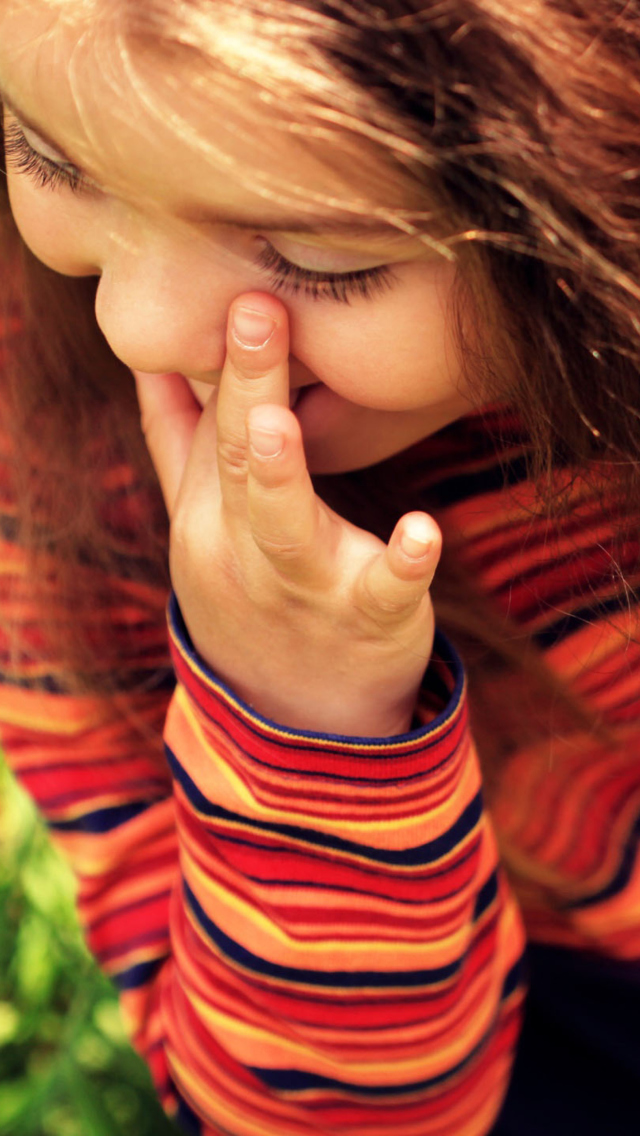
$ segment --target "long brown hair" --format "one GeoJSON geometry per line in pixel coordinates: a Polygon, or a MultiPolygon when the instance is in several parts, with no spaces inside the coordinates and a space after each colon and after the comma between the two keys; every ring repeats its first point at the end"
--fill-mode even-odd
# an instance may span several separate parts
{"type": "MultiPolygon", "coordinates": [[[[135,62],[141,45],[167,60],[177,60],[230,96],[248,86],[295,124],[367,139],[386,166],[424,190],[430,234],[437,228],[443,251],[464,265],[452,314],[468,375],[486,398],[510,396],[529,439],[528,455],[544,501],[551,472],[558,461],[619,479],[634,514],[640,514],[640,133],[639,4],[634,0],[431,0],[241,0],[125,0],[106,6],[96,0],[90,13],[96,42],[126,51],[132,93],[149,92],[135,62]],[[472,331],[462,315],[470,303],[474,316],[472,331]]],[[[111,573],[138,572],[166,586],[166,519],[140,431],[130,373],[110,352],[92,315],[96,281],[63,279],[39,264],[23,245],[12,223],[4,185],[0,187],[1,309],[6,326],[19,315],[20,328],[6,338],[3,382],[12,446],[23,541],[32,550],[33,570],[43,581],[42,557],[57,554],[56,587],[67,590],[76,618],[51,630],[68,663],[69,681],[92,687],[107,680],[91,666],[96,647],[77,637],[78,611],[93,608],[111,573]],[[129,462],[149,503],[150,521],[128,548],[104,526],[104,496],[99,472],[115,460],[129,462]],[[76,566],[81,562],[98,566],[80,586],[76,566]],[[96,447],[96,420],[102,444],[96,447]]],[[[468,582],[458,580],[442,609],[457,613],[458,630],[509,658],[515,650],[496,642],[490,618],[481,620],[468,601],[468,582]]],[[[358,501],[358,476],[333,480],[333,496],[358,501]]],[[[57,0],[57,9],[82,23],[84,7],[75,0],[57,0]]],[[[420,218],[400,217],[404,231],[421,232],[420,218]]],[[[377,527],[384,530],[395,505],[387,503],[377,527]]],[[[400,485],[395,496],[397,516],[405,509],[400,485]]]]}

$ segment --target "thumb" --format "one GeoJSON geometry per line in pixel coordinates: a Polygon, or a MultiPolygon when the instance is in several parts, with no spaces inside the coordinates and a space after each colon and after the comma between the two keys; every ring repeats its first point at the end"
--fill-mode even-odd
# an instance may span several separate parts
{"type": "Polygon", "coordinates": [[[155,374],[133,371],[141,414],[141,424],[146,443],[159,479],[169,516],[172,515],[196,428],[202,411],[185,378],[180,373],[155,374]]]}

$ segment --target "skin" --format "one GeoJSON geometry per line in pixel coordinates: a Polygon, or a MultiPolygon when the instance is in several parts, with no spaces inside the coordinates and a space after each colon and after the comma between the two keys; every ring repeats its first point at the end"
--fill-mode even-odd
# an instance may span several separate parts
{"type": "MultiPolygon", "coordinates": [[[[388,547],[339,518],[315,496],[308,472],[335,472],[363,466],[400,451],[471,409],[452,339],[447,310],[456,268],[405,235],[320,237],[273,230],[284,211],[236,182],[157,123],[119,107],[100,88],[94,67],[90,97],[81,119],[69,82],[70,59],[78,69],[77,32],[51,26],[52,15],[35,4],[28,13],[0,12],[0,82],[4,91],[57,145],[56,151],[20,122],[31,148],[58,162],[64,150],[100,187],[76,194],[66,187],[44,188],[13,165],[8,172],[11,207],[24,239],[36,256],[61,274],[99,276],[95,316],[113,351],[136,375],[144,429],[172,519],[170,570],[185,621],[200,655],[256,709],[287,726],[378,737],[407,729],[434,634],[429,589],[440,547],[437,525],[423,513],[401,518],[388,547]],[[352,271],[380,264],[392,264],[396,283],[372,300],[354,297],[349,305],[299,294],[281,299],[265,288],[265,272],[252,260],[266,240],[291,262],[319,271],[352,271]],[[271,335],[264,347],[242,346],[233,319],[240,307],[272,317],[271,335]],[[245,231],[227,222],[229,208],[249,218],[268,216],[263,227],[245,231]],[[193,190],[186,206],[215,216],[205,225],[182,222],[186,186],[193,190]]],[[[283,177],[349,201],[359,154],[344,177],[281,133],[270,130],[271,160],[283,177]]],[[[224,143],[245,168],[251,168],[252,155],[233,124],[224,143]]],[[[175,106],[205,128],[211,111],[181,104],[178,92],[175,106]]]]}

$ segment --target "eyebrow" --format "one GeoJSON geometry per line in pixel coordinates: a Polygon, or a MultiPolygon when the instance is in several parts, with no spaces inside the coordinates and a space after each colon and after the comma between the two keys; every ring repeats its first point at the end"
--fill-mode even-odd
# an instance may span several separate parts
{"type": "MultiPolygon", "coordinates": [[[[397,238],[408,235],[402,230],[374,216],[353,215],[346,213],[342,215],[331,214],[311,221],[303,214],[284,216],[280,214],[270,220],[267,214],[250,219],[246,214],[218,213],[202,207],[182,208],[177,215],[185,222],[198,225],[226,224],[241,230],[252,230],[267,229],[272,232],[294,232],[318,235],[359,235],[397,238]]],[[[20,109],[12,98],[0,86],[0,102],[26,127],[32,131],[64,161],[82,172],[81,168],[40,125],[20,109]]]]}

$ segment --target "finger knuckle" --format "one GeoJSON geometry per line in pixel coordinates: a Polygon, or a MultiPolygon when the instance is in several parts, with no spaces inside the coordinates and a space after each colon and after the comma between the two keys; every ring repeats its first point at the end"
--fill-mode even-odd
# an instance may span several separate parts
{"type": "Polygon", "coordinates": [[[239,439],[231,437],[227,437],[218,439],[218,459],[220,464],[224,466],[227,474],[241,480],[246,478],[248,470],[248,456],[246,439],[239,439]]]}
{"type": "Polygon", "coordinates": [[[361,605],[364,611],[378,621],[396,622],[406,618],[419,606],[420,598],[413,593],[389,592],[374,591],[366,581],[362,586],[361,605]]]}
{"type": "Polygon", "coordinates": [[[261,552],[270,559],[284,563],[291,564],[305,559],[307,552],[307,543],[303,540],[285,538],[280,536],[258,531],[254,533],[254,539],[261,552]]]}

